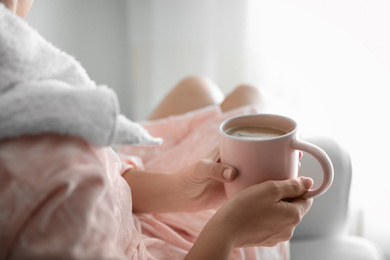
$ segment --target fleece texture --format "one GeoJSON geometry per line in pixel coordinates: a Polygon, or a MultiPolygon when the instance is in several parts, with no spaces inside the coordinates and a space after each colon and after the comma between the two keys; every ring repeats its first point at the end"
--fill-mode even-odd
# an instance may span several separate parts
{"type": "Polygon", "coordinates": [[[89,77],[81,65],[71,56],[55,47],[41,36],[23,20],[6,8],[4,4],[0,3],[0,140],[5,138],[46,133],[54,133],[78,136],[97,146],[107,146],[113,144],[130,144],[157,145],[162,143],[162,139],[153,137],[140,125],[128,119],[120,113],[118,101],[116,94],[113,90],[105,86],[98,86],[89,77]]]}

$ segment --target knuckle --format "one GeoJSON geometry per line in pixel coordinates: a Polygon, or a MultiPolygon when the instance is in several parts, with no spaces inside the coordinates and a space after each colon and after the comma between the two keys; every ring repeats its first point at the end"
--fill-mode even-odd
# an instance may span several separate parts
{"type": "Polygon", "coordinates": [[[305,204],[306,208],[305,206],[306,212],[310,209],[313,204],[313,198],[309,198],[311,199],[306,199],[305,202],[306,202],[305,204]]]}
{"type": "Polygon", "coordinates": [[[206,170],[205,163],[203,160],[201,160],[197,161],[197,162],[193,164],[193,168],[192,168],[194,172],[195,172],[197,176],[203,176],[205,173],[205,168],[206,170]]]}
{"type": "Polygon", "coordinates": [[[203,159],[200,160],[195,163],[195,169],[198,170],[204,170],[205,167],[206,169],[207,165],[207,160],[203,159]]]}
{"type": "Polygon", "coordinates": [[[206,159],[203,159],[199,160],[196,166],[196,170],[200,172],[205,176],[207,176],[209,177],[218,175],[218,172],[219,168],[217,163],[214,163],[206,159]]]}
{"type": "Polygon", "coordinates": [[[280,190],[280,186],[278,182],[276,181],[266,181],[264,184],[267,190],[271,193],[278,193],[280,190]]]}
{"type": "Polygon", "coordinates": [[[289,230],[285,232],[284,233],[282,239],[281,237],[282,241],[287,241],[291,239],[293,237],[294,229],[290,229],[292,230],[289,230]]]}
{"type": "Polygon", "coordinates": [[[287,181],[288,185],[289,186],[285,188],[288,188],[290,195],[291,196],[296,196],[301,195],[304,191],[303,182],[298,179],[288,179],[287,181]]]}
{"type": "Polygon", "coordinates": [[[295,179],[291,179],[291,185],[295,193],[301,193],[302,189],[302,182],[295,179]]]}
{"type": "Polygon", "coordinates": [[[275,197],[277,197],[278,198],[282,196],[283,192],[283,188],[280,182],[278,181],[270,181],[266,182],[266,183],[269,195],[275,197]]]}
{"type": "Polygon", "coordinates": [[[291,215],[291,223],[294,227],[298,225],[301,221],[303,217],[305,214],[305,212],[303,212],[301,207],[299,206],[297,207],[295,207],[292,214],[291,215]]]}
{"type": "Polygon", "coordinates": [[[296,226],[297,225],[301,222],[302,218],[301,214],[298,212],[292,216],[291,221],[292,225],[296,226]]]}

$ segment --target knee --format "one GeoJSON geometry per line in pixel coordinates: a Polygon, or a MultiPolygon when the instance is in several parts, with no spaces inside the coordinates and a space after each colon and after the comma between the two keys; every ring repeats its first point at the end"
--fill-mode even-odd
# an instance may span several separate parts
{"type": "Polygon", "coordinates": [[[262,96],[260,91],[259,88],[256,87],[248,84],[241,84],[235,88],[231,94],[234,96],[249,97],[255,97],[259,98],[262,96]]]}
{"type": "Polygon", "coordinates": [[[207,91],[214,88],[217,88],[216,84],[213,81],[206,77],[193,75],[194,76],[188,76],[184,78],[178,83],[177,88],[178,88],[195,91],[207,91]]]}
{"type": "Polygon", "coordinates": [[[223,99],[223,95],[221,91],[215,83],[210,79],[206,77],[200,76],[188,76],[183,79],[177,84],[176,89],[177,92],[185,93],[194,97],[195,98],[199,97],[212,99],[215,102],[221,101],[223,99]]]}
{"type": "Polygon", "coordinates": [[[203,76],[195,75],[192,75],[185,77],[179,82],[182,84],[205,84],[205,82],[209,81],[209,79],[203,76]]]}
{"type": "Polygon", "coordinates": [[[256,87],[252,85],[246,84],[241,84],[236,87],[228,96],[231,99],[238,100],[242,100],[242,102],[250,104],[255,104],[260,103],[264,99],[263,95],[260,90],[256,87]]]}
{"type": "Polygon", "coordinates": [[[236,87],[225,99],[221,104],[221,107],[222,111],[226,111],[234,109],[242,106],[249,105],[255,105],[260,106],[263,102],[263,97],[261,94],[259,89],[253,86],[247,84],[243,84],[236,87]]]}

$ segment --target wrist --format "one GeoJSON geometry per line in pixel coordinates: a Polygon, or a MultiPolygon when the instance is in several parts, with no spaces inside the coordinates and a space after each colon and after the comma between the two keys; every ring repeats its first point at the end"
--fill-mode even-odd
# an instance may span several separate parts
{"type": "Polygon", "coordinates": [[[196,259],[202,259],[225,260],[230,259],[231,252],[235,245],[235,236],[231,234],[229,229],[223,217],[216,213],[205,226],[198,237],[192,248],[185,259],[187,260],[196,259]]]}

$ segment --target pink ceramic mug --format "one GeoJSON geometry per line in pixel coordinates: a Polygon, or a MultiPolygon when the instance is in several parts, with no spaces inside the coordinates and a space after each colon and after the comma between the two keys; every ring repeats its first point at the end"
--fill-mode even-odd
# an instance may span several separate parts
{"type": "Polygon", "coordinates": [[[225,190],[228,197],[230,197],[236,193],[249,186],[269,180],[282,180],[298,176],[299,150],[307,152],[316,158],[319,162],[322,168],[324,177],[321,185],[316,189],[307,191],[302,197],[309,198],[320,195],[328,190],[332,183],[333,179],[333,166],[327,154],[315,145],[299,140],[297,136],[297,126],[296,122],[289,118],[283,116],[268,114],[252,114],[233,117],[226,120],[220,125],[220,161],[234,167],[238,170],[238,177],[232,183],[225,183],[225,190]],[[259,128],[273,129],[284,132],[279,135],[272,137],[235,136],[228,132],[241,127],[255,129],[259,128]]]}

